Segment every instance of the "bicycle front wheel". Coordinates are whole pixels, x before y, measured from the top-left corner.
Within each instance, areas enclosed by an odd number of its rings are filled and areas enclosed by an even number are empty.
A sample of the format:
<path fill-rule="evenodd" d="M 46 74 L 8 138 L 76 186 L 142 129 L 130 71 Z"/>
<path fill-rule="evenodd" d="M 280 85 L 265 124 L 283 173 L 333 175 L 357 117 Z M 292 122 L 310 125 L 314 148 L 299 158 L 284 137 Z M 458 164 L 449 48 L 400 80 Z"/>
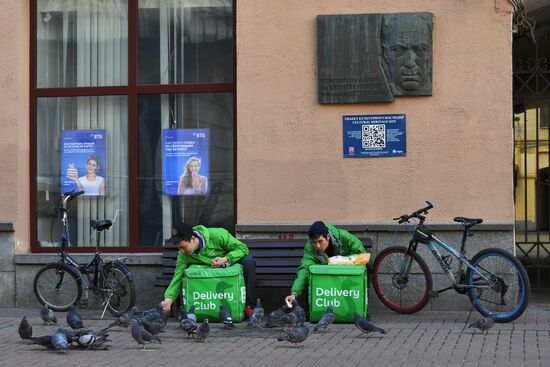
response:
<path fill-rule="evenodd" d="M 71 268 L 66 265 L 55 263 L 51 263 L 42 268 L 35 276 L 33 284 L 34 293 L 41 304 L 46 304 L 55 311 L 67 311 L 71 305 L 75 305 L 80 300 L 82 292 L 82 283 L 78 274 Z"/>
<path fill-rule="evenodd" d="M 519 317 L 525 310 L 528 304 L 530 293 L 530 284 L 527 273 L 521 263 L 507 251 L 496 248 L 491 248 L 480 251 L 472 258 L 471 264 L 490 281 L 487 281 L 469 267 L 466 278 L 468 283 L 471 287 L 468 294 L 475 308 L 485 317 L 492 313 L 495 317 L 495 321 L 503 323 L 512 321 Z"/>
<path fill-rule="evenodd" d="M 399 246 L 394 246 L 385 249 L 377 255 L 373 265 L 372 277 L 374 289 L 381 301 L 389 308 L 396 312 L 406 314 L 418 312 L 426 305 L 429 300 L 429 293 L 432 288 L 432 280 L 430 271 L 423 259 L 415 252 L 407 253 L 407 248 Z"/>
<path fill-rule="evenodd" d="M 107 308 L 111 314 L 117 317 L 120 316 L 129 309 L 135 305 L 135 300 L 136 296 L 135 287 L 132 276 L 127 268 L 118 262 L 106 264 L 103 271 L 103 301 L 108 304 Z"/>

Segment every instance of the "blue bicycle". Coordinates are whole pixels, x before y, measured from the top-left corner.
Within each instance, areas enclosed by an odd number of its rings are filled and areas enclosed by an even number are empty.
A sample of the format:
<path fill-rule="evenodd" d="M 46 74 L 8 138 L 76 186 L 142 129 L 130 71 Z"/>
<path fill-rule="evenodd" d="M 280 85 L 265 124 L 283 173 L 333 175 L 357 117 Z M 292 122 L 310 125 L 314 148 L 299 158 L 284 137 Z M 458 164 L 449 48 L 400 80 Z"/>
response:
<path fill-rule="evenodd" d="M 433 204 L 427 201 L 428 206 L 409 214 L 405 214 L 397 218 L 399 224 L 410 223 L 411 218 L 418 220 L 408 247 L 392 246 L 385 249 L 378 254 L 372 266 L 372 280 L 375 291 L 382 302 L 389 308 L 400 313 L 414 313 L 419 311 L 428 303 L 429 299 L 451 289 L 468 296 L 476 310 L 485 316 L 491 314 L 495 315 L 496 321 L 501 323 L 513 321 L 524 312 L 528 304 L 530 292 L 530 284 L 526 271 L 520 262 L 507 251 L 496 248 L 488 248 L 478 252 L 470 261 L 466 257 L 466 241 L 472 227 L 484 220 L 461 217 L 457 217 L 453 220 L 464 225 L 463 237 L 459 252 L 434 235 L 424 223 L 429 210 L 433 208 Z M 450 286 L 436 291 L 432 290 L 432 273 L 423 259 L 416 251 L 419 243 L 426 245 L 450 281 Z M 453 256 L 459 261 L 457 273 L 453 273 L 451 265 Z M 436 245 L 447 251 L 449 255 L 441 255 Z"/>

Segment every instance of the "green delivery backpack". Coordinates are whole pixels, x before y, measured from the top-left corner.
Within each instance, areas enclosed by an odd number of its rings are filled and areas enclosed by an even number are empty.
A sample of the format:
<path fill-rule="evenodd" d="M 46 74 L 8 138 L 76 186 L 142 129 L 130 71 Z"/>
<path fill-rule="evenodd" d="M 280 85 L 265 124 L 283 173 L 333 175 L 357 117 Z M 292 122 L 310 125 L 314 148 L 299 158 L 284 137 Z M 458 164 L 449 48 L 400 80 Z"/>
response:
<path fill-rule="evenodd" d="M 231 314 L 234 322 L 242 321 L 244 317 L 244 309 L 246 301 L 246 291 L 242 267 L 239 263 L 225 268 L 214 268 L 204 265 L 192 265 L 185 270 L 185 275 L 183 279 L 182 295 L 184 306 L 187 311 L 194 303 L 195 307 L 195 313 L 199 322 L 207 318 L 213 322 L 219 322 L 219 317 L 220 305 L 223 305 Z"/>

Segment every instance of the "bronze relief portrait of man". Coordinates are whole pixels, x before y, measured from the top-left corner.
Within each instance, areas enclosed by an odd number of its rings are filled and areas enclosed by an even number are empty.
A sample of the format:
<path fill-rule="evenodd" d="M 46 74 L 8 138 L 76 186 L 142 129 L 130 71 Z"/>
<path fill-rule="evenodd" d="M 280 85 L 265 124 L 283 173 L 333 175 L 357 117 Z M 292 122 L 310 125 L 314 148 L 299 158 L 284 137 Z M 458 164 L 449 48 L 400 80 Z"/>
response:
<path fill-rule="evenodd" d="M 429 13 L 388 13 L 386 14 L 363 14 L 321 15 L 317 16 L 318 101 L 323 104 L 379 102 L 392 102 L 395 96 L 432 96 L 432 49 L 433 15 Z"/>

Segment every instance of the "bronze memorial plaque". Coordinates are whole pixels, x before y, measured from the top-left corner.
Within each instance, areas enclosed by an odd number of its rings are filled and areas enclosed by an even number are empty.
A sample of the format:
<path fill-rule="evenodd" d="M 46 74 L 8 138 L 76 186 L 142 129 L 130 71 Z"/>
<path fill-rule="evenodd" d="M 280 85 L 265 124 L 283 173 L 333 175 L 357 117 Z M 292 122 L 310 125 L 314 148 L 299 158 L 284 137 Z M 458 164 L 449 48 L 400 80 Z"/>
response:
<path fill-rule="evenodd" d="M 390 13 L 380 14 L 317 15 L 318 102 L 324 104 L 378 102 L 392 102 L 394 96 L 409 96 L 432 95 L 432 35 L 433 25 L 431 13 Z"/>

